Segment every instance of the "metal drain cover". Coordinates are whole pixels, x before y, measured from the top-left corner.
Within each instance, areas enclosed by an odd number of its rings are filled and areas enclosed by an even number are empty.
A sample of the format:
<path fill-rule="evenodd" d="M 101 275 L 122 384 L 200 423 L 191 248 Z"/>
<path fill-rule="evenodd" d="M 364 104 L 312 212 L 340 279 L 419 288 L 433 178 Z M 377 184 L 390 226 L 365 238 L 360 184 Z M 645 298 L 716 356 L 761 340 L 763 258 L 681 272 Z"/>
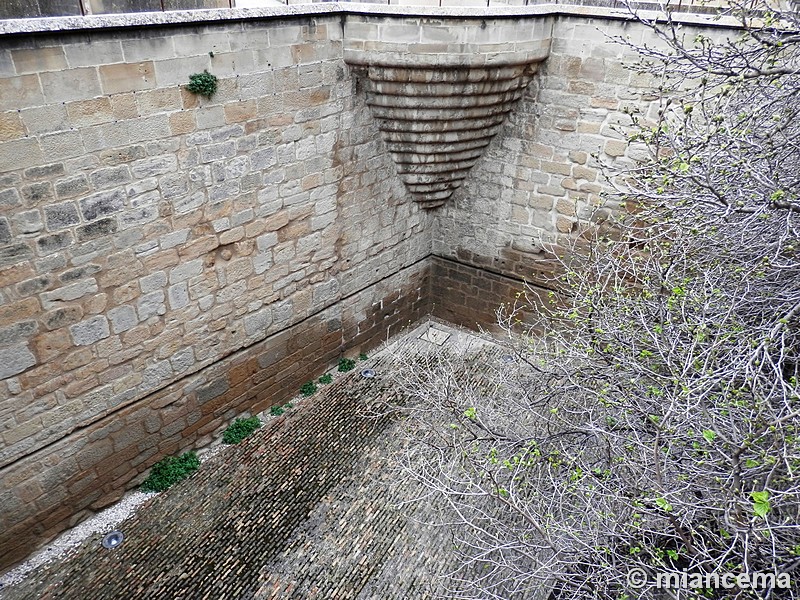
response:
<path fill-rule="evenodd" d="M 431 327 L 418 337 L 421 339 L 433 343 L 437 345 L 442 346 L 451 336 L 451 334 L 445 331 Z"/>
<path fill-rule="evenodd" d="M 376 374 L 374 370 L 372 369 L 365 369 L 361 371 L 361 376 L 364 378 L 374 378 Z"/>
<path fill-rule="evenodd" d="M 105 535 L 102 540 L 102 546 L 107 549 L 112 549 L 118 546 L 122 543 L 124 539 L 124 535 L 121 531 L 115 530 Z"/>

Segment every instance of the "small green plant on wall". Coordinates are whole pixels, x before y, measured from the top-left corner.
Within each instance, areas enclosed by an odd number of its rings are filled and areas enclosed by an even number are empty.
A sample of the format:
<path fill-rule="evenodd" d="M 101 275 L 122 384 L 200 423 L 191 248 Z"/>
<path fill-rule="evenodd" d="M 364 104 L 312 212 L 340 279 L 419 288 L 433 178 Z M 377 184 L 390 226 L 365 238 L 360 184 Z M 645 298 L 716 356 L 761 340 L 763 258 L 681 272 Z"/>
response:
<path fill-rule="evenodd" d="M 180 456 L 171 456 L 165 457 L 156 463 L 152 468 L 148 478 L 141 484 L 141 490 L 148 492 L 160 492 L 165 490 L 174 484 L 186 478 L 192 473 L 199 468 L 200 464 L 197 454 L 192 450 Z"/>
<path fill-rule="evenodd" d="M 189 83 L 185 86 L 187 90 L 193 93 L 204 97 L 209 98 L 216 92 L 218 83 L 218 78 L 204 69 L 203 73 L 198 73 L 190 75 L 189 79 Z"/>
<path fill-rule="evenodd" d="M 261 426 L 259 418 L 254 416 L 249 418 L 238 418 L 223 432 L 223 442 L 226 444 L 236 444 L 248 436 Z"/>
<path fill-rule="evenodd" d="M 332 375 L 329 373 L 323 374 L 325 375 L 320 376 L 318 380 L 320 384 L 330 384 L 332 381 Z"/>

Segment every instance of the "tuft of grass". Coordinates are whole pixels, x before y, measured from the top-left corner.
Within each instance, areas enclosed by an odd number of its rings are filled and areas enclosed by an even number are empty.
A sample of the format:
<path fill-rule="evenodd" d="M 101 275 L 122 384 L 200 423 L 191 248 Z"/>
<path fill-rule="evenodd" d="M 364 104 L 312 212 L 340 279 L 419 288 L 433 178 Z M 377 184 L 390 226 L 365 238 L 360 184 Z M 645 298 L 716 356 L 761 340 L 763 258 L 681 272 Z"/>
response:
<path fill-rule="evenodd" d="M 330 384 L 332 381 L 332 375 L 329 373 L 327 373 L 318 378 L 318 382 L 321 384 Z"/>
<path fill-rule="evenodd" d="M 238 418 L 223 432 L 223 442 L 226 444 L 237 444 L 252 433 L 261 426 L 260 420 L 255 416 L 248 418 Z"/>
<path fill-rule="evenodd" d="M 189 76 L 189 83 L 184 86 L 189 91 L 193 93 L 204 97 L 209 98 L 216 92 L 218 83 L 217 77 L 204 70 L 203 73 L 196 73 Z"/>
<path fill-rule="evenodd" d="M 362 352 L 359 355 L 359 360 L 364 361 L 365 361 L 368 359 L 368 355 L 366 353 Z"/>
<path fill-rule="evenodd" d="M 338 371 L 343 372 L 347 372 L 355 368 L 356 364 L 355 360 L 348 358 L 341 358 L 338 364 Z"/>
<path fill-rule="evenodd" d="M 270 414 L 273 416 L 281 416 L 284 412 L 284 408 L 279 406 L 272 406 L 270 409 Z"/>
<path fill-rule="evenodd" d="M 300 389 L 301 394 L 305 397 L 308 397 L 314 394 L 317 390 L 317 384 L 312 381 L 308 381 L 302 385 Z"/>
<path fill-rule="evenodd" d="M 198 469 L 200 464 L 197 454 L 192 450 L 179 456 L 171 456 L 165 457 L 156 463 L 152 468 L 148 477 L 141 485 L 140 490 L 150 492 L 160 492 L 165 490 L 174 484 L 186 478 L 192 473 Z"/>

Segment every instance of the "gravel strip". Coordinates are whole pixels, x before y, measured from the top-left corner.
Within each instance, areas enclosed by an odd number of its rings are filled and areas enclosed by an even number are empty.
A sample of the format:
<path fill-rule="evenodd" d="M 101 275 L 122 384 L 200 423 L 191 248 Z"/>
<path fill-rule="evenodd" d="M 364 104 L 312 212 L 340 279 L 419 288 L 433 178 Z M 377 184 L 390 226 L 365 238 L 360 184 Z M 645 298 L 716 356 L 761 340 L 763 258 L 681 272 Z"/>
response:
<path fill-rule="evenodd" d="M 429 515 L 414 514 L 403 506 L 411 490 L 392 486 L 390 465 L 396 421 L 384 412 L 384 401 L 396 404 L 398 391 L 390 375 L 394 361 L 413 359 L 416 347 L 439 343 L 418 338 L 426 331 L 421 327 L 403 338 L 400 353 L 380 352 L 348 373 L 330 372 L 336 384 L 320 385 L 318 394 L 292 400 L 292 408 L 282 415 L 260 414 L 265 426 L 238 445 L 214 444 L 198 452 L 205 465 L 192 477 L 161 494 L 130 493 L 121 502 L 76 527 L 0 579 L 7 589 L 0 591 L 0 598 L 11 600 L 78 598 L 85 600 L 131 597 L 172 600 L 177 598 L 256 599 L 320 597 L 406 599 L 436 596 L 438 579 L 450 564 L 449 539 L 443 530 L 423 526 Z M 125 542 L 111 552 L 99 549 L 100 537 L 118 527 L 125 533 Z M 475 345 L 475 337 L 444 327 L 451 335 L 447 346 Z M 375 370 L 375 376 L 367 379 L 360 374 L 364 366 Z"/>
<path fill-rule="evenodd" d="M 97 514 L 62 534 L 45 547 L 34 554 L 28 559 L 0 577 L 0 599 L 3 595 L 2 589 L 19 584 L 39 568 L 56 559 L 62 560 L 72 555 L 83 542 L 94 534 L 110 532 L 121 522 L 136 512 L 143 503 L 157 494 L 135 491 L 128 494 L 119 502 Z"/>

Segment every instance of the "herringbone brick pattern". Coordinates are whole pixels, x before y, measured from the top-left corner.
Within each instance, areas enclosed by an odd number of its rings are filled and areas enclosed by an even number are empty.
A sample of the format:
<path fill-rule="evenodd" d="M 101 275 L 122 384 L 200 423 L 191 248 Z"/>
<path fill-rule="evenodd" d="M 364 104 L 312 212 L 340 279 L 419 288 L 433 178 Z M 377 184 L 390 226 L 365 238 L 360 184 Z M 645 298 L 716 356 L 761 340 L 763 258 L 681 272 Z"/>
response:
<path fill-rule="evenodd" d="M 82 599 L 140 598 L 168 600 L 302 598 L 425 598 L 434 595 L 437 575 L 444 572 L 450 559 L 447 532 L 424 525 L 399 504 L 413 492 L 404 486 L 393 485 L 390 458 L 395 442 L 393 417 L 375 410 L 383 400 L 401 401 L 388 373 L 392 364 L 386 356 L 367 363 L 379 376 L 365 380 L 357 370 L 339 379 L 281 417 L 275 419 L 240 444 L 212 457 L 190 478 L 150 501 L 118 528 L 125 533 L 125 542 L 113 551 L 101 548 L 99 535 L 87 541 L 72 558 L 46 566 L 23 583 L 5 591 L 4 599 Z"/>

